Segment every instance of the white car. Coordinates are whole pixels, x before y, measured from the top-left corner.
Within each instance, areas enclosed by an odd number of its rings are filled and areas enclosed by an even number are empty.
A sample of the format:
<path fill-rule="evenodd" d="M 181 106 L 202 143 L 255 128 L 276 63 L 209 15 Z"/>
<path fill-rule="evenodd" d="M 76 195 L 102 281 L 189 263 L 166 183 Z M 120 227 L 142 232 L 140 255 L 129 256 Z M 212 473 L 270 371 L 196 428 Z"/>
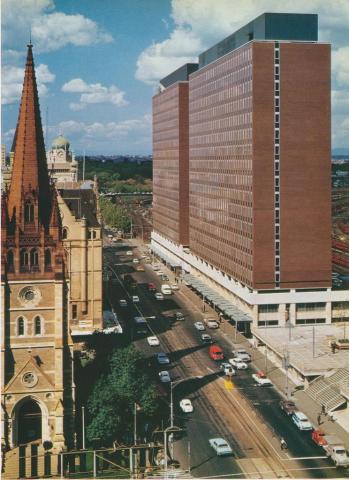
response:
<path fill-rule="evenodd" d="M 151 337 L 147 337 L 147 341 L 150 346 L 159 346 L 160 344 L 159 339 L 155 336 L 149 336 Z"/>
<path fill-rule="evenodd" d="M 160 365 L 165 364 L 169 364 L 170 362 L 170 360 L 168 356 L 163 352 L 161 352 L 156 355 L 157 361 Z"/>
<path fill-rule="evenodd" d="M 163 275 L 163 272 L 161 270 L 157 270 L 159 271 L 156 271 L 156 275 L 161 276 Z"/>
<path fill-rule="evenodd" d="M 179 290 L 179 288 L 178 284 L 174 283 L 176 284 L 171 284 L 170 286 L 173 291 L 175 291 Z"/>
<path fill-rule="evenodd" d="M 133 261 L 134 264 L 139 264 L 139 260 L 136 258 L 134 258 Z"/>
<path fill-rule="evenodd" d="M 260 371 L 252 375 L 252 377 L 258 386 L 272 386 L 272 382 L 266 376 L 263 372 Z"/>
<path fill-rule="evenodd" d="M 218 456 L 227 455 L 229 455 L 233 453 L 232 449 L 228 443 L 227 441 L 222 438 L 212 438 L 214 439 L 209 439 L 209 443 L 210 445 L 215 451 Z"/>
<path fill-rule="evenodd" d="M 133 256 L 133 254 L 132 250 L 128 250 L 130 251 L 126 251 L 126 255 L 129 256 Z"/>
<path fill-rule="evenodd" d="M 250 362 L 251 360 L 251 356 L 247 353 L 245 349 L 239 349 L 234 352 L 236 358 L 238 358 L 244 362 Z"/>
<path fill-rule="evenodd" d="M 211 329 L 215 329 L 219 328 L 219 325 L 217 321 L 213 319 L 204 319 L 205 324 L 206 322 L 207 327 Z"/>
<path fill-rule="evenodd" d="M 124 299 L 120 299 L 119 302 L 120 307 L 127 307 L 128 305 L 126 300 Z"/>
<path fill-rule="evenodd" d="M 156 292 L 155 295 L 154 294 L 156 300 L 164 300 L 164 295 L 162 293 L 158 292 Z"/>
<path fill-rule="evenodd" d="M 160 381 L 163 383 L 167 383 L 171 382 L 171 378 L 169 372 L 167 371 L 160 371 L 159 374 Z"/>
<path fill-rule="evenodd" d="M 225 375 L 230 376 L 236 375 L 236 371 L 234 369 L 230 364 L 231 363 L 223 362 L 220 366 L 220 370 L 222 370 L 223 371 Z"/>
<path fill-rule="evenodd" d="M 245 362 L 244 362 L 239 358 L 232 358 L 228 360 L 230 364 L 238 370 L 245 370 L 248 368 L 248 364 Z"/>
<path fill-rule="evenodd" d="M 204 331 L 205 329 L 205 325 L 200 321 L 198 321 L 194 323 L 194 327 L 199 331 Z"/>
<path fill-rule="evenodd" d="M 160 270 L 160 266 L 158 264 L 154 264 L 153 266 L 152 264 L 152 268 L 155 272 L 156 271 Z"/>
<path fill-rule="evenodd" d="M 192 403 L 190 399 L 184 398 L 186 399 L 182 399 L 179 404 L 181 409 L 184 413 L 192 413 L 193 411 L 193 407 Z"/>
<path fill-rule="evenodd" d="M 135 303 L 139 303 L 140 301 L 139 296 L 135 295 L 133 296 L 132 297 L 132 302 Z"/>
<path fill-rule="evenodd" d="M 298 411 L 293 414 L 291 418 L 299 430 L 313 430 L 313 426 L 305 414 L 299 411 Z"/>
<path fill-rule="evenodd" d="M 181 312 L 176 312 L 175 314 L 176 320 L 183 321 L 185 320 L 185 317 L 183 313 Z"/>

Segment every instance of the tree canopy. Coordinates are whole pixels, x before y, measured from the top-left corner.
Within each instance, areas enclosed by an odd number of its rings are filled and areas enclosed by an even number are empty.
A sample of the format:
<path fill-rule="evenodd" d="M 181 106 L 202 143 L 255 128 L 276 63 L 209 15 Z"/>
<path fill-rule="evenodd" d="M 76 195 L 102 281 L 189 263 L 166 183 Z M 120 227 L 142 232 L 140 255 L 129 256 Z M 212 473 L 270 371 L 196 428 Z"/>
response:
<path fill-rule="evenodd" d="M 90 441 L 96 438 L 102 438 L 106 444 L 110 444 L 115 440 L 120 440 L 131 428 L 135 403 L 141 408 L 142 416 L 151 417 L 158 411 L 159 403 L 156 387 L 149 373 L 149 369 L 142 354 L 131 345 L 114 351 L 109 358 L 110 372 L 99 377 L 88 400 L 87 405 L 91 420 L 87 428 L 87 436 Z"/>
<path fill-rule="evenodd" d="M 127 233 L 130 229 L 131 221 L 127 214 L 125 209 L 118 205 L 112 203 L 109 199 L 105 198 L 100 198 L 100 207 L 102 216 L 105 224 L 109 225 L 110 227 L 122 230 Z"/>

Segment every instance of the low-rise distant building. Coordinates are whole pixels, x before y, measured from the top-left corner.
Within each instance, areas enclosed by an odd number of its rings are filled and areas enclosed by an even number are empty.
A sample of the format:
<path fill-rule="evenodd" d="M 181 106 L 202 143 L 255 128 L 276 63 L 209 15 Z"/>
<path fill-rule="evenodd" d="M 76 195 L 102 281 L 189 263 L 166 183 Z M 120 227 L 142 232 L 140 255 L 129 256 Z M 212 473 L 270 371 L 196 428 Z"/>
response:
<path fill-rule="evenodd" d="M 47 153 L 47 163 L 50 176 L 55 180 L 56 184 L 60 184 L 66 182 L 76 182 L 78 178 L 78 163 L 75 159 L 75 156 L 71 150 L 69 141 L 64 136 L 60 135 L 53 141 L 51 149 Z"/>

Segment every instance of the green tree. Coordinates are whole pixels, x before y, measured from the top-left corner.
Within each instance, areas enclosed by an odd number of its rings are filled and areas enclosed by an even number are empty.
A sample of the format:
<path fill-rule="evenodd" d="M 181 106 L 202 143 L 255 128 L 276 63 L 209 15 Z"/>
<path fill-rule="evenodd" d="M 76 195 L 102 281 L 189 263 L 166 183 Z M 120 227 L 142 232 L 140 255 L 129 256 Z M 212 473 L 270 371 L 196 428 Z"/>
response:
<path fill-rule="evenodd" d="M 100 202 L 100 206 L 103 219 L 105 223 L 113 228 L 119 229 L 125 232 L 130 231 L 131 221 L 125 210 L 121 206 L 113 204 L 109 199 L 102 198 Z"/>
<path fill-rule="evenodd" d="M 135 402 L 141 407 L 143 416 L 150 418 L 155 415 L 159 407 L 159 400 L 157 395 L 155 383 L 151 379 L 148 366 L 143 355 L 132 346 L 114 350 L 109 359 L 110 372 L 101 376 L 96 383 L 88 401 L 88 411 L 91 419 L 87 428 L 87 436 L 90 441 L 95 438 L 101 438 L 106 445 L 110 444 L 115 440 L 121 439 L 125 433 L 132 431 L 132 423 L 134 406 Z"/>

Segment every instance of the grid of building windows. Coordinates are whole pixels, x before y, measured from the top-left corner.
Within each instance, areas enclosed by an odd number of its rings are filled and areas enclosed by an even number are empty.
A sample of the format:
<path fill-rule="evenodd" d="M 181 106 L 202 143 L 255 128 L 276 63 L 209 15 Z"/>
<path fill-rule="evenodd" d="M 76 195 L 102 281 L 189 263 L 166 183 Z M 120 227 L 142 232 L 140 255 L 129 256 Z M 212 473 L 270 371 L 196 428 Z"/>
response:
<path fill-rule="evenodd" d="M 252 281 L 252 147 L 252 50 L 250 45 L 246 45 L 193 74 L 190 78 L 189 87 L 189 176 L 190 220 L 189 229 L 191 250 L 216 267 L 244 283 L 249 285 Z"/>

